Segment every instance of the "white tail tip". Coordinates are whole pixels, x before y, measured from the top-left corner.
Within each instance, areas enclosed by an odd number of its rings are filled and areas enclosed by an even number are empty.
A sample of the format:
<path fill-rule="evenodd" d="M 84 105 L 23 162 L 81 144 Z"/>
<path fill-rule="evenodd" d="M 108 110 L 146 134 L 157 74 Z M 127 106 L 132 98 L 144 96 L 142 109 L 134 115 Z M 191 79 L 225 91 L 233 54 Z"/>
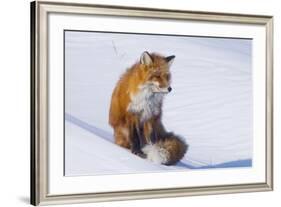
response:
<path fill-rule="evenodd" d="M 166 164 L 169 160 L 169 152 L 165 149 L 156 144 L 146 144 L 142 149 L 143 153 L 146 154 L 148 160 L 149 160 L 157 164 Z"/>

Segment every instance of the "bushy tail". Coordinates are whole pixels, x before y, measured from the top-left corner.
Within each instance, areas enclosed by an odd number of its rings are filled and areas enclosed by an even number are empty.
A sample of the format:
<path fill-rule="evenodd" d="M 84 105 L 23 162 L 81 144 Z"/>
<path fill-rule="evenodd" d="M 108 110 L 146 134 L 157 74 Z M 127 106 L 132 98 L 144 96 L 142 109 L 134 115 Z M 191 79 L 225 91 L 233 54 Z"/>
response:
<path fill-rule="evenodd" d="M 182 159 L 186 152 L 188 148 L 188 146 L 186 142 L 178 136 L 175 135 L 171 133 L 168 133 L 166 138 L 158 141 L 154 144 L 149 144 L 145 145 L 142 149 L 143 153 L 145 154 L 147 159 L 153 162 L 158 164 L 171 165 L 175 164 Z"/>

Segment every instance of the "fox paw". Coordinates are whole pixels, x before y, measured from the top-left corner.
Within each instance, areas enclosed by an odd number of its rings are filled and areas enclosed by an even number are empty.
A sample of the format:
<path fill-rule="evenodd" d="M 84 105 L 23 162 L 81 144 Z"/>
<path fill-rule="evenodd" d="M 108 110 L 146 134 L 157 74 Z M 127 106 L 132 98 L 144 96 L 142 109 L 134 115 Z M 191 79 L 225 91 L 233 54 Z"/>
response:
<path fill-rule="evenodd" d="M 146 158 L 146 154 L 145 154 L 141 151 L 132 151 L 132 153 L 142 158 Z"/>

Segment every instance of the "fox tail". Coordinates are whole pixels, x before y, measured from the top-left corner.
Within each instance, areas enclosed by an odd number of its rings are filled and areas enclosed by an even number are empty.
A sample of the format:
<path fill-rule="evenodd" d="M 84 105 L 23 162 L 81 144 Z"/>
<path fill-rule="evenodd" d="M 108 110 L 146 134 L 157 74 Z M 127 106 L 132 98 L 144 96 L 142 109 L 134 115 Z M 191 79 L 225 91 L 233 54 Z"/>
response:
<path fill-rule="evenodd" d="M 146 155 L 146 159 L 158 164 L 171 165 L 175 164 L 182 159 L 188 149 L 188 145 L 183 139 L 178 136 L 173 134 L 174 133 L 169 133 L 165 138 L 165 139 L 158 140 L 156 143 L 150 144 L 145 145 L 142 149 L 143 153 Z"/>

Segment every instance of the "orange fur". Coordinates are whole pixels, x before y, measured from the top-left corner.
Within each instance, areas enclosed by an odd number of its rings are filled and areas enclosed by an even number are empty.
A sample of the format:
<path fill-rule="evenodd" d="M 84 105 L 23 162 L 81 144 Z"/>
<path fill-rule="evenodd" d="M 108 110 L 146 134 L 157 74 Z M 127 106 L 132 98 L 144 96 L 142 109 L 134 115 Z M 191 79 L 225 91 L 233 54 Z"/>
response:
<path fill-rule="evenodd" d="M 172 161 L 167 162 L 166 164 L 173 164 L 183 157 L 186 150 L 186 144 L 180 140 L 180 141 L 174 136 L 167 137 L 168 134 L 161 122 L 161 116 L 162 112 L 161 105 L 159 114 L 152 117 L 144 123 L 140 123 L 139 114 L 135 114 L 128 111 L 128 107 L 131 102 L 131 98 L 137 94 L 141 85 L 147 82 L 157 82 L 160 88 L 170 86 L 170 76 L 169 65 L 164 56 L 154 53 L 149 55 L 152 58 L 153 62 L 148 65 L 137 62 L 125 72 L 117 83 L 112 95 L 109 116 L 109 124 L 113 127 L 114 131 L 115 143 L 125 148 L 132 149 L 134 135 L 133 134 L 134 127 L 138 128 L 143 125 L 143 131 L 144 137 L 143 144 L 150 143 L 152 135 L 156 135 L 156 139 L 162 140 L 161 145 L 168 149 Z M 170 140 L 166 144 L 165 140 Z M 180 155 L 176 155 L 178 151 Z M 173 150 L 177 152 L 172 152 Z"/>

